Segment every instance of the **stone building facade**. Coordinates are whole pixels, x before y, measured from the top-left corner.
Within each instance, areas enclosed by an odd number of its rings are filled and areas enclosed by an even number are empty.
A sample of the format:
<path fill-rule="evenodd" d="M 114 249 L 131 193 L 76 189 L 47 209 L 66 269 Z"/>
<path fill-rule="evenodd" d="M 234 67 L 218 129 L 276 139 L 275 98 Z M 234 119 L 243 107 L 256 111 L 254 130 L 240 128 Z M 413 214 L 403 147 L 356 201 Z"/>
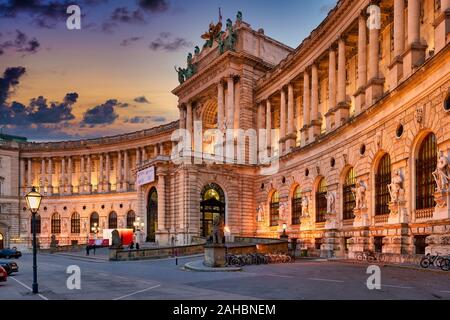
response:
<path fill-rule="evenodd" d="M 450 0 L 341 0 L 322 23 L 295 50 L 265 35 L 263 29 L 255 30 L 238 14 L 235 21 L 227 20 L 225 31 L 211 35 L 204 47 L 188 57 L 186 69 L 179 70 L 180 85 L 172 91 L 179 99 L 179 121 L 160 127 L 120 136 L 73 142 L 2 145 L 2 153 L 11 154 L 11 183 L 20 184 L 20 192 L 10 199 L 15 203 L 6 219 L 2 212 L 0 227 L 10 245 L 28 246 L 30 237 L 30 216 L 20 199 L 34 184 L 46 196 L 40 211 L 40 244 L 46 245 L 54 233 L 61 244 L 82 243 L 92 236 L 91 226 L 95 221 L 102 229 L 132 227 L 138 216 L 143 222 L 147 240 L 165 244 L 187 244 L 210 232 L 214 216 L 221 215 L 233 235 L 260 237 L 278 237 L 284 230 L 312 253 L 328 256 L 352 256 L 356 251 L 373 250 L 396 254 L 412 254 L 432 250 L 442 253 L 450 251 L 449 167 L 450 145 L 450 54 L 449 50 Z M 155 178 L 138 186 L 136 176 L 153 167 Z"/>

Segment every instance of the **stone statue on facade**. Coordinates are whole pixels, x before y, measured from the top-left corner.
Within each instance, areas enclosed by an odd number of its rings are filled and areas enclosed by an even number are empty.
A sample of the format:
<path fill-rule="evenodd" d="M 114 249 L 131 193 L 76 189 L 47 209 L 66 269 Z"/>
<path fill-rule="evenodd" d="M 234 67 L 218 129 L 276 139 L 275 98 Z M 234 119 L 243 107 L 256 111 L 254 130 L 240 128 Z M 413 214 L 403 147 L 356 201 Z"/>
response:
<path fill-rule="evenodd" d="M 224 224 L 223 217 L 219 214 L 214 216 L 213 222 L 212 239 L 212 243 L 215 244 L 223 244 L 225 239 L 224 234 Z"/>
<path fill-rule="evenodd" d="M 264 220 L 264 206 L 260 204 L 257 209 L 257 221 L 259 222 L 263 222 Z"/>
<path fill-rule="evenodd" d="M 302 216 L 307 217 L 309 216 L 309 201 L 307 196 L 303 196 L 302 199 L 301 205 L 302 209 Z"/>
<path fill-rule="evenodd" d="M 443 151 L 440 151 L 438 158 L 436 170 L 433 172 L 433 176 L 435 180 L 437 187 L 437 191 L 440 192 L 449 190 L 450 172 L 449 159 L 444 155 Z"/>
<path fill-rule="evenodd" d="M 332 214 L 336 213 L 336 208 L 335 204 L 336 200 L 336 197 L 334 192 L 328 192 L 326 196 L 327 202 L 327 213 Z"/>
<path fill-rule="evenodd" d="M 243 21 L 243 16 L 241 11 L 239 11 L 237 13 L 236 20 L 239 24 L 240 23 Z"/>
<path fill-rule="evenodd" d="M 359 180 L 356 185 L 355 188 L 352 188 L 352 191 L 355 197 L 355 203 L 356 201 L 355 209 L 363 209 L 367 208 L 366 199 L 366 194 L 367 188 L 363 180 Z"/>
<path fill-rule="evenodd" d="M 200 54 L 200 50 L 199 46 L 195 46 L 194 51 L 194 55 L 197 56 Z"/>
<path fill-rule="evenodd" d="M 180 67 L 176 67 L 175 65 L 175 70 L 178 74 L 178 80 L 180 84 L 183 84 L 185 82 L 186 78 L 186 70 Z"/>
<path fill-rule="evenodd" d="M 392 179 L 390 184 L 388 184 L 388 190 L 390 194 L 392 203 L 397 203 L 404 200 L 403 197 L 404 193 L 403 184 L 403 178 L 401 174 L 401 170 L 399 169 L 397 170 L 396 170 L 393 178 Z"/>

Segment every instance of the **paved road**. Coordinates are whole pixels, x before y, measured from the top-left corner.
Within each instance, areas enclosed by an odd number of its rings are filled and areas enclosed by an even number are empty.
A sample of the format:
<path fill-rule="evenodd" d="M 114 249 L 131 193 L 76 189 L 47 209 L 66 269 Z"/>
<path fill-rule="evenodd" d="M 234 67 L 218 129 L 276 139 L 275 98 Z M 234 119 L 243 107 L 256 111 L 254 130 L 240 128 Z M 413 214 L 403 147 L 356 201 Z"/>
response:
<path fill-rule="evenodd" d="M 20 273 L 9 278 L 8 282 L 0 285 L 0 299 L 34 299 L 38 300 L 91 299 L 117 300 L 138 299 L 178 299 L 207 300 L 231 299 L 238 300 L 263 299 L 430 299 L 450 299 L 450 273 L 436 273 L 390 267 L 381 267 L 382 290 L 368 290 L 366 284 L 368 276 L 364 265 L 322 261 L 301 261 L 296 263 L 281 265 L 247 266 L 243 272 L 233 273 L 205 273 L 185 271 L 171 259 L 155 261 L 111 262 L 100 259 L 94 260 L 81 257 L 55 254 L 38 256 L 40 296 L 29 294 L 32 280 L 31 255 L 25 254 L 19 261 Z M 66 281 L 69 276 L 65 271 L 69 265 L 78 265 L 81 271 L 81 290 L 67 290 Z M 179 260 L 180 265 L 200 258 L 192 257 Z"/>

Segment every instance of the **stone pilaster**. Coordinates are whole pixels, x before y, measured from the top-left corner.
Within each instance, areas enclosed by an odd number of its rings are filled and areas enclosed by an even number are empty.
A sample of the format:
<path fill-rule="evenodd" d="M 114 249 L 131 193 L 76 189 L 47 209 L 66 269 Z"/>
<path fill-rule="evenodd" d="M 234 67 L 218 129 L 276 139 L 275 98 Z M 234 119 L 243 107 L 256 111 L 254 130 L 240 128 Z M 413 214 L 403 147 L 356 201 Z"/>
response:
<path fill-rule="evenodd" d="M 329 79 L 328 83 L 329 99 L 329 104 L 327 113 L 325 114 L 326 122 L 326 129 L 329 133 L 333 128 L 335 124 L 334 112 L 336 105 L 336 52 L 334 46 L 332 46 L 329 51 Z"/>
<path fill-rule="evenodd" d="M 335 108 L 335 119 L 336 128 L 340 126 L 348 120 L 350 107 L 347 101 L 346 88 L 346 46 L 344 37 L 340 37 L 338 41 L 338 81 L 337 100 L 337 104 Z"/>
<path fill-rule="evenodd" d="M 395 88 L 398 84 L 403 75 L 403 58 L 405 39 L 405 17 L 404 13 L 405 9 L 405 5 L 404 0 L 394 0 L 394 56 L 390 66 L 389 67 L 389 79 L 390 89 Z"/>
<path fill-rule="evenodd" d="M 449 42 L 450 36 L 450 0 L 441 0 L 441 7 L 439 15 L 436 18 L 434 23 L 435 29 L 435 48 L 436 52 L 442 50 Z"/>
<path fill-rule="evenodd" d="M 361 13 L 358 19 L 358 71 L 357 90 L 354 95 L 355 97 L 355 113 L 359 114 L 365 106 L 365 93 L 367 82 L 367 33 L 366 20 L 365 13 Z"/>
<path fill-rule="evenodd" d="M 318 110 L 319 102 L 319 87 L 318 67 L 316 63 L 313 63 L 311 70 L 311 109 L 309 131 L 309 143 L 313 142 L 320 135 L 321 127 L 321 119 L 319 119 L 319 114 Z"/>

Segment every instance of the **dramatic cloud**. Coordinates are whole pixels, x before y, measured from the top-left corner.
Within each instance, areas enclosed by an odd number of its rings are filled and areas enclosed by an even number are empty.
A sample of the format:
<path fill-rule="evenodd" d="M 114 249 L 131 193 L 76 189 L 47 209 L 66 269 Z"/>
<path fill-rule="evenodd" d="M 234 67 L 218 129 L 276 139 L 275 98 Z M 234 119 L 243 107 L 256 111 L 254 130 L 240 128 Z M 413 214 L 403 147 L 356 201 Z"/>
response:
<path fill-rule="evenodd" d="M 169 33 L 161 33 L 159 37 L 155 40 L 150 43 L 149 48 L 153 51 L 159 51 L 159 50 L 171 52 L 179 50 L 179 49 L 192 47 L 193 45 L 185 39 L 180 37 L 172 38 L 171 34 Z"/>
<path fill-rule="evenodd" d="M 17 52 L 32 54 L 36 53 L 41 46 L 39 42 L 36 38 L 29 39 L 29 38 L 26 34 L 19 30 L 15 30 L 14 39 L 5 41 L 0 43 L 0 56 L 8 50 L 13 50 Z"/>
<path fill-rule="evenodd" d="M 112 124 L 119 117 L 115 111 L 115 107 L 122 105 L 115 99 L 111 99 L 102 104 L 89 109 L 84 113 L 83 118 L 81 125 L 87 125 L 92 127 L 98 125 Z"/>
<path fill-rule="evenodd" d="M 0 78 L 0 107 L 2 107 L 6 101 L 9 96 L 10 92 L 15 86 L 19 84 L 19 81 L 21 77 L 25 74 L 26 70 L 24 67 L 10 67 L 12 68 L 8 68 L 4 71 L 3 78 Z"/>
<path fill-rule="evenodd" d="M 143 11 L 139 10 L 139 9 L 132 11 L 125 7 L 120 7 L 115 9 L 111 15 L 111 20 L 115 22 L 123 23 L 136 24 L 144 24 L 147 22 L 144 16 L 144 15 Z"/>
<path fill-rule="evenodd" d="M 140 7 L 147 11 L 154 13 L 164 12 L 168 10 L 169 9 L 169 5 L 168 1 L 164 0 L 139 0 L 138 3 Z"/>
<path fill-rule="evenodd" d="M 144 96 L 139 96 L 141 97 L 136 97 L 134 100 L 135 102 L 145 104 L 150 104 L 150 103 L 146 97 Z"/>
<path fill-rule="evenodd" d="M 137 124 L 150 123 L 154 122 L 159 123 L 167 122 L 167 118 L 166 118 L 162 116 L 134 116 L 136 117 L 129 118 L 125 118 L 124 122 L 126 123 Z"/>
<path fill-rule="evenodd" d="M 143 38 L 141 37 L 129 37 L 131 38 L 127 38 L 123 40 L 122 41 L 120 45 L 125 47 L 130 45 L 141 40 Z"/>

